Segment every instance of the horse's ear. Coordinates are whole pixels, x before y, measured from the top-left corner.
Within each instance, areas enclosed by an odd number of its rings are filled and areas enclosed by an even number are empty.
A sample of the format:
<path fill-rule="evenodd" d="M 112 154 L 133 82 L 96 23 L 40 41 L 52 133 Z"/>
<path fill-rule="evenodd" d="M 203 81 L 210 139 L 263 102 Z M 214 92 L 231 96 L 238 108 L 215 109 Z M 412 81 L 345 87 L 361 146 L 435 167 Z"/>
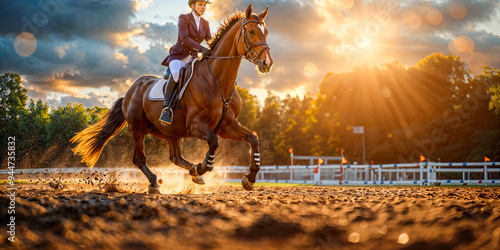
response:
<path fill-rule="evenodd" d="M 267 7 L 263 12 L 259 14 L 259 18 L 260 17 L 262 21 L 264 21 L 268 13 L 269 7 L 268 5 Z"/>
<path fill-rule="evenodd" d="M 251 18 L 252 14 L 252 4 L 250 4 L 247 8 L 246 13 L 246 17 L 247 19 Z"/>

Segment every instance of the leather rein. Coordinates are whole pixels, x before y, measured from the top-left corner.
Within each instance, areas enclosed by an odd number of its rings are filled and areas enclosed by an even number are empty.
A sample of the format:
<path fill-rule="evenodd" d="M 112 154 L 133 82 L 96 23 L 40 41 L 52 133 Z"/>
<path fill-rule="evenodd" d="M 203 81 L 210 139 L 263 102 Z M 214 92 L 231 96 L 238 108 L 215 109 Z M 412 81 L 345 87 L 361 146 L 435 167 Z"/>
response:
<path fill-rule="evenodd" d="M 256 20 L 250 20 L 245 22 L 245 16 L 242 20 L 241 30 L 236 44 L 239 44 L 240 39 L 242 34 L 243 34 L 245 49 L 246 47 L 246 51 L 244 55 L 222 57 L 208 56 L 204 57 L 207 59 L 231 59 L 244 58 L 256 65 L 258 59 L 261 55 L 266 49 L 270 49 L 269 45 L 265 42 L 256 43 L 248 45 L 250 42 L 246 33 L 246 29 L 245 28 L 246 24 L 251 23 L 255 23 L 264 24 L 264 22 Z M 216 133 L 220 127 L 222 122 L 233 96 L 236 86 L 236 82 L 234 85 L 232 91 L 227 99 L 225 98 L 221 88 L 214 75 L 208 63 L 208 60 L 205 60 L 210 73 L 219 90 L 219 92 L 223 101 L 223 106 L 222 115 L 215 129 L 214 128 L 214 133 Z M 265 45 L 258 54 L 253 48 L 260 45 Z"/>

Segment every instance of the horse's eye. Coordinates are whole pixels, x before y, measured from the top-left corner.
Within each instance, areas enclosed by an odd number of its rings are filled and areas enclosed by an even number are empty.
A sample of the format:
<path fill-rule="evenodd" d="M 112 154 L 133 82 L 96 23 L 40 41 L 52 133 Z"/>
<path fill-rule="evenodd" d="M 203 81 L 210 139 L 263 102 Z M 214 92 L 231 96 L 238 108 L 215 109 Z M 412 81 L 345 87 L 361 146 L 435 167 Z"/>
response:
<path fill-rule="evenodd" d="M 255 31 L 251 30 L 249 32 L 250 35 L 255 35 Z"/>

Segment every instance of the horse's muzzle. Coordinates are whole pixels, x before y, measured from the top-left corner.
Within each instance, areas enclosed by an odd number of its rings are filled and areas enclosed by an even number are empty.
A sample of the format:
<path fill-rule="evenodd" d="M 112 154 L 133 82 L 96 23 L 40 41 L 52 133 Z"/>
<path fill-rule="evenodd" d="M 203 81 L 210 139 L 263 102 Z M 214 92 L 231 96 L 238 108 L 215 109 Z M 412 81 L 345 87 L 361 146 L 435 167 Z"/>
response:
<path fill-rule="evenodd" d="M 265 55 L 265 59 L 263 60 L 259 60 L 258 63 L 258 68 L 259 72 L 263 73 L 267 73 L 270 72 L 271 69 L 274 63 L 274 62 L 270 56 L 266 53 Z"/>

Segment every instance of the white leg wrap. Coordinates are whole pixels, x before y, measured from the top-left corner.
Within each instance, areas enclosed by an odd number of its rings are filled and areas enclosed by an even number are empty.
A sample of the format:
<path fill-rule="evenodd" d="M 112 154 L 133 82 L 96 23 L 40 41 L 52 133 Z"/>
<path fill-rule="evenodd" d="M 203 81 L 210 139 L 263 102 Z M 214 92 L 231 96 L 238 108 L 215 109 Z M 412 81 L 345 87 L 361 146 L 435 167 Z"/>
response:
<path fill-rule="evenodd" d="M 259 166 L 260 166 L 260 154 L 258 153 L 254 153 L 254 160 L 256 165 Z"/>

